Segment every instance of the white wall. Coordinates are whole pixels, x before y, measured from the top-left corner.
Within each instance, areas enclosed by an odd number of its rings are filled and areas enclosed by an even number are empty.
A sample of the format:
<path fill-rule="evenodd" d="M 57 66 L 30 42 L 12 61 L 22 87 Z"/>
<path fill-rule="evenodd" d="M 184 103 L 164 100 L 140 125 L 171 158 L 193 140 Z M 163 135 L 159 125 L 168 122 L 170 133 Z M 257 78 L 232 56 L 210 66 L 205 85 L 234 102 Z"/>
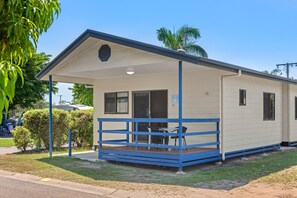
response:
<path fill-rule="evenodd" d="M 289 85 L 289 119 L 288 117 L 289 123 L 289 127 L 288 125 L 289 131 L 289 137 L 288 142 L 293 142 L 297 141 L 297 120 L 295 118 L 295 97 L 297 97 L 297 86 L 295 85 Z"/>
<path fill-rule="evenodd" d="M 94 83 L 94 119 L 95 123 L 94 132 L 94 144 L 98 146 L 98 124 L 97 119 L 98 117 L 105 118 L 132 118 L 132 91 L 153 90 L 168 90 L 168 118 L 177 118 L 178 114 L 178 106 L 172 103 L 172 95 L 178 95 L 178 86 L 177 73 L 170 73 L 168 74 L 163 74 L 143 76 L 130 76 L 123 78 L 114 78 L 98 80 Z M 183 118 L 219 118 L 220 110 L 220 73 L 216 70 L 205 70 L 201 71 L 184 71 L 183 79 L 183 97 Z M 121 114 L 117 115 L 111 114 L 104 114 L 104 92 L 117 92 L 119 91 L 129 91 L 129 114 Z M 198 125 L 184 124 L 188 127 L 188 131 L 207 130 L 215 130 L 215 123 L 212 124 L 200 124 L 198 128 Z M 187 137 L 188 144 L 209 141 L 215 141 L 216 139 L 214 135 L 201 137 L 195 138 L 193 137 Z M 125 125 L 106 124 L 104 127 L 106 129 L 125 128 Z M 112 139 L 115 137 L 105 134 L 104 139 Z M 172 128 L 178 124 L 172 124 Z"/>
<path fill-rule="evenodd" d="M 227 152 L 274 144 L 280 144 L 282 137 L 282 85 L 280 82 L 272 81 L 254 77 L 244 76 L 238 77 L 230 77 L 224 79 L 223 88 L 224 92 L 223 97 L 223 140 L 224 152 Z M 263 121 L 263 92 L 268 92 L 275 93 L 276 104 L 275 121 Z M 246 89 L 247 102 L 247 106 L 239 106 L 239 89 Z"/>
<path fill-rule="evenodd" d="M 289 101 L 289 85 L 287 83 L 283 83 L 282 86 L 282 141 L 285 142 L 289 142 L 290 140 L 289 134 L 290 132 L 289 126 L 290 122 L 289 118 L 290 118 Z"/>
<path fill-rule="evenodd" d="M 223 88 L 224 92 L 223 97 L 223 135 L 222 142 L 224 147 L 222 152 L 228 152 L 280 143 L 283 138 L 282 132 L 284 128 L 282 112 L 283 100 L 283 90 L 286 91 L 281 82 L 273 81 L 260 78 L 243 75 L 240 77 L 232 77 L 224 78 Z M 97 145 L 98 137 L 98 125 L 97 118 L 132 118 L 132 91 L 153 90 L 168 90 L 168 118 L 177 118 L 178 114 L 178 106 L 172 103 L 171 96 L 178 94 L 177 73 L 164 74 L 141 76 L 130 76 L 122 78 L 113 78 L 96 80 L 94 84 L 94 118 L 95 122 L 94 133 L 94 144 Z M 183 118 L 220 118 L 220 100 L 221 72 L 217 70 L 204 70 L 202 71 L 185 71 L 183 81 Z M 117 92 L 119 91 L 129 91 L 129 114 L 121 114 L 117 115 L 111 114 L 104 114 L 104 92 Z M 275 121 L 263 121 L 263 92 L 268 92 L 275 93 L 276 100 Z M 294 110 L 291 106 L 295 103 L 292 95 L 289 109 L 292 109 L 289 131 L 296 131 L 296 133 L 290 133 L 290 139 L 297 140 L 297 122 L 294 118 Z M 196 125 L 186 124 L 190 131 L 194 131 L 215 130 L 215 124 Z M 188 144 L 211 141 L 215 141 L 215 135 L 203 137 L 187 137 Z M 239 106 L 239 89 L 246 89 L 247 93 L 247 106 Z M 125 128 L 124 122 L 123 125 L 107 124 L 103 127 L 106 129 Z M 104 139 L 116 139 L 121 137 L 104 134 Z M 290 93 L 297 95 L 297 87 L 290 87 Z M 176 126 L 176 124 L 172 124 L 170 127 Z"/>

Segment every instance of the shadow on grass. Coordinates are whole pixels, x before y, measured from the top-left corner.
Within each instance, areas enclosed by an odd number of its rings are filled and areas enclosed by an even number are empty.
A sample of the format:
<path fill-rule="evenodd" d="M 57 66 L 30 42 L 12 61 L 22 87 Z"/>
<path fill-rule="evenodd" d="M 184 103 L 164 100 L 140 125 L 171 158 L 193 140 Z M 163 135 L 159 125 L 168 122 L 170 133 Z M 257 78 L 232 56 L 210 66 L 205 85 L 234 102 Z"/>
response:
<path fill-rule="evenodd" d="M 49 150 L 48 150 L 44 148 L 38 149 L 34 148 L 30 148 L 25 151 L 20 151 L 20 150 L 16 152 L 12 153 L 13 154 L 19 155 L 28 154 L 49 154 Z M 62 147 L 58 149 L 55 149 L 53 150 L 54 154 L 65 154 L 65 156 L 68 152 L 68 147 Z M 73 152 L 78 152 L 91 151 L 94 149 L 91 147 L 81 147 L 79 148 L 73 148 Z"/>
<path fill-rule="evenodd" d="M 176 168 L 169 168 L 143 165 L 139 165 L 124 163 L 118 163 L 102 161 L 92 162 L 81 160 L 74 158 L 63 157 L 45 158 L 39 159 L 39 161 L 49 164 L 94 180 L 113 181 L 119 181 L 141 183 L 148 183 L 183 186 L 204 188 L 209 189 L 223 189 L 227 190 L 247 184 L 249 182 L 270 174 L 272 174 L 290 167 L 297 164 L 297 151 L 289 151 L 287 152 L 276 152 L 268 153 L 268 156 L 258 155 L 254 155 L 248 156 L 247 160 L 243 160 L 239 158 L 225 161 L 223 164 L 218 166 L 213 163 L 211 164 L 198 165 L 185 168 L 184 167 L 185 175 L 175 175 Z"/>

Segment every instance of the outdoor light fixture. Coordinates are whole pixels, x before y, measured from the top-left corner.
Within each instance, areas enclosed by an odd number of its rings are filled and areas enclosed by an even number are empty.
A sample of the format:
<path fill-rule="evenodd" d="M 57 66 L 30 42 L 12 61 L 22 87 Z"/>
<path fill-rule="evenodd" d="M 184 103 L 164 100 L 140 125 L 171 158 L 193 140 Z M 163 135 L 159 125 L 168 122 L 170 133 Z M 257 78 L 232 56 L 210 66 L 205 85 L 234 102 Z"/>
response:
<path fill-rule="evenodd" d="M 129 75 L 133 75 L 135 73 L 133 69 L 129 69 L 125 72 Z"/>
<path fill-rule="evenodd" d="M 186 51 L 183 49 L 177 49 L 177 52 L 182 54 L 186 54 Z"/>

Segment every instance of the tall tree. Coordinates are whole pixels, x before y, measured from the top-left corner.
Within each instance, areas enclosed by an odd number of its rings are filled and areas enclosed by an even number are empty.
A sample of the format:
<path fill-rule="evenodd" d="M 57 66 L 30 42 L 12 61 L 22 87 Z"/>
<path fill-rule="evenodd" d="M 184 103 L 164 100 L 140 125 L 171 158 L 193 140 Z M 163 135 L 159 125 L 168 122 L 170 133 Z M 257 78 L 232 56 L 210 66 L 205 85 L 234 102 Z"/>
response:
<path fill-rule="evenodd" d="M 273 75 L 280 76 L 282 75 L 282 71 L 278 68 L 274 69 L 271 71 L 265 70 L 262 72 Z"/>
<path fill-rule="evenodd" d="M 85 85 L 81 84 L 76 84 L 71 88 L 68 89 L 72 91 L 72 94 L 74 99 L 74 103 L 77 103 L 89 106 L 93 106 L 93 88 L 87 88 Z"/>
<path fill-rule="evenodd" d="M 21 69 L 23 74 L 24 82 L 23 84 L 20 78 L 17 79 L 16 83 L 15 98 L 14 96 L 13 101 L 10 105 L 9 108 L 14 110 L 16 106 L 18 106 L 22 108 L 29 108 L 34 106 L 38 101 L 42 101 L 44 97 L 48 92 L 48 82 L 37 80 L 34 76 L 49 62 L 50 56 L 45 54 L 46 53 L 38 53 L 40 54 L 35 54 L 30 58 L 28 60 L 25 64 L 20 66 Z M 55 94 L 57 92 L 57 88 L 54 86 L 57 84 L 53 84 L 53 90 Z"/>
<path fill-rule="evenodd" d="M 163 43 L 166 47 L 174 50 L 181 49 L 185 50 L 187 53 L 204 57 L 208 57 L 208 55 L 206 51 L 200 46 L 197 43 L 196 45 L 197 39 L 201 38 L 200 32 L 198 28 L 191 27 L 187 25 L 184 25 L 175 32 L 163 27 L 157 30 L 157 34 L 158 40 L 163 42 Z"/>
<path fill-rule="evenodd" d="M 59 0 L 0 0 L 0 51 L 1 49 L 0 58 L 0 112 L 1 112 L 5 109 L 8 110 L 10 101 L 11 103 L 15 95 L 15 87 L 18 76 L 22 77 L 22 69 L 18 66 L 23 64 L 35 53 L 39 36 L 49 28 L 60 11 Z M 0 121 L 2 117 L 2 112 L 0 114 Z"/>

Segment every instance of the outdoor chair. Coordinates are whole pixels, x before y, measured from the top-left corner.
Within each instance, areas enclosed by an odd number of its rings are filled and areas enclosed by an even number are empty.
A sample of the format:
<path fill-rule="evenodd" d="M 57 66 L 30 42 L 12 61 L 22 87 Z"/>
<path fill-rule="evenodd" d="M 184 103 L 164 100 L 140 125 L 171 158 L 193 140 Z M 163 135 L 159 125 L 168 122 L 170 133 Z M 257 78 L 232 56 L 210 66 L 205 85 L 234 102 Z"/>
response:
<path fill-rule="evenodd" d="M 176 147 L 177 138 L 178 140 L 179 136 L 171 136 L 171 139 L 175 139 L 175 145 Z M 187 129 L 187 127 L 183 126 L 182 127 L 182 133 L 186 133 Z M 185 136 L 183 135 L 182 137 L 184 141 L 184 145 L 187 145 Z M 179 127 L 175 127 L 175 128 L 178 134 Z"/>
<path fill-rule="evenodd" d="M 154 144 L 163 144 L 164 142 L 165 137 L 161 135 L 152 135 L 151 138 L 151 143 Z M 160 127 L 150 127 L 149 125 L 148 130 L 148 131 L 153 133 L 154 132 L 162 132 L 164 131 L 160 131 L 159 128 Z M 167 135 L 166 137 L 168 138 Z"/>

